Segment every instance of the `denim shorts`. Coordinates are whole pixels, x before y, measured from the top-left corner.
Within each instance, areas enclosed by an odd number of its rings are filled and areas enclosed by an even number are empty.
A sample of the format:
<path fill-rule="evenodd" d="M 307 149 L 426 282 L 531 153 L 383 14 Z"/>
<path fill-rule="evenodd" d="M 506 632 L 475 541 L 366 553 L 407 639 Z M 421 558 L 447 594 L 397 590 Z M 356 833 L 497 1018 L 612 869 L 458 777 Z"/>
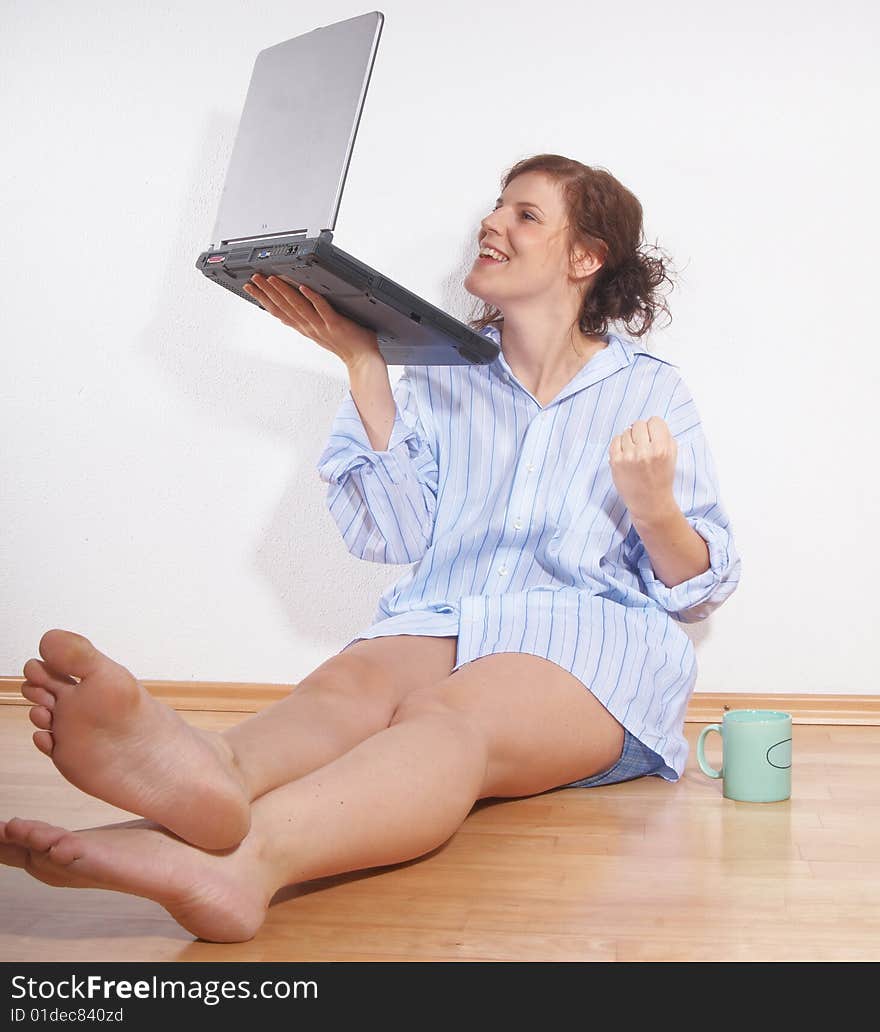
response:
<path fill-rule="evenodd" d="M 656 753 L 646 746 L 626 729 L 624 729 L 624 741 L 621 755 L 617 761 L 605 771 L 560 787 L 592 787 L 626 781 L 657 773 L 665 766 L 665 761 Z"/>

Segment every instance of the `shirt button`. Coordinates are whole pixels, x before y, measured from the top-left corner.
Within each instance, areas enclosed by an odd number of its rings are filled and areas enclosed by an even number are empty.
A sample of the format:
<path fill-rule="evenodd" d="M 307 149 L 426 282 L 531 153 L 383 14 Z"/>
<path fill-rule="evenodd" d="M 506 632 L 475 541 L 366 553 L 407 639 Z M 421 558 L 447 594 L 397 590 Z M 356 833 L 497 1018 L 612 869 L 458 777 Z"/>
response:
<path fill-rule="evenodd" d="M 526 468 L 529 473 L 533 472 L 535 467 L 534 466 L 532 463 L 528 464 Z"/>
<path fill-rule="evenodd" d="M 505 567 L 500 567 L 498 573 L 503 576 L 507 574 L 507 568 Z"/>
<path fill-rule="evenodd" d="M 518 519 L 514 521 L 513 525 L 515 529 L 521 529 L 522 525 L 521 521 Z"/>

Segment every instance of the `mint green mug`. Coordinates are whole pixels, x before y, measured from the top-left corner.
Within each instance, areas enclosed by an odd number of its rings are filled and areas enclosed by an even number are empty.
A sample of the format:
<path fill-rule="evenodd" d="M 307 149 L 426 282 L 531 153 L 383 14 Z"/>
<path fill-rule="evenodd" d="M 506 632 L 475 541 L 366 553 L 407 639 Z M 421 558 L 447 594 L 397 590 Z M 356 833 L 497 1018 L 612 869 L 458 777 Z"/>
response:
<path fill-rule="evenodd" d="M 750 802 L 772 802 L 785 800 L 791 797 L 792 727 L 791 715 L 780 711 L 748 709 L 726 711 L 722 724 L 712 724 L 705 727 L 698 737 L 696 750 L 699 767 L 709 778 L 723 778 L 723 794 L 726 798 Z M 718 772 L 706 762 L 704 747 L 705 738 L 711 731 L 717 731 L 722 737 L 722 769 Z"/>

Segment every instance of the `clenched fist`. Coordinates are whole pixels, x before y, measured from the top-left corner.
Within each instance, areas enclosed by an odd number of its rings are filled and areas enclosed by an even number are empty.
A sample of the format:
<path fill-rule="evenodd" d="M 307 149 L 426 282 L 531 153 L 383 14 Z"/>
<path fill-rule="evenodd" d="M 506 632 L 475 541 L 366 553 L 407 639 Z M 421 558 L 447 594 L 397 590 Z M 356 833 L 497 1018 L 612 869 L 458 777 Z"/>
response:
<path fill-rule="evenodd" d="M 612 439 L 609 455 L 612 478 L 618 492 L 634 519 L 648 520 L 661 515 L 677 506 L 673 492 L 673 487 L 677 453 L 677 443 L 665 421 L 656 415 L 646 421 L 638 420 L 623 432 Z"/>

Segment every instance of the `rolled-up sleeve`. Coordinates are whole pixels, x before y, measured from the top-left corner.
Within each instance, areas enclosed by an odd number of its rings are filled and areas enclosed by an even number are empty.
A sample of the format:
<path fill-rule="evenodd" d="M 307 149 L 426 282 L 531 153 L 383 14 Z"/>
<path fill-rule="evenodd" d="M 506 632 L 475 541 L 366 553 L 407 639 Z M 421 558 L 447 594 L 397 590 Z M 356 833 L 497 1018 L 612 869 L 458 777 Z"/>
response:
<path fill-rule="evenodd" d="M 334 419 L 327 444 L 317 463 L 318 476 L 328 485 L 327 500 L 328 508 L 350 552 L 357 557 L 373 562 L 395 564 L 414 563 L 425 553 L 432 537 L 438 486 L 438 467 L 430 437 L 422 420 L 417 395 L 417 370 L 406 367 L 392 390 L 397 410 L 387 450 L 377 452 L 372 446 L 350 391 L 343 401 Z"/>
<path fill-rule="evenodd" d="M 731 522 L 722 504 L 715 462 L 701 426 L 696 408 L 685 385 L 679 384 L 666 418 L 678 448 L 673 490 L 677 503 L 690 524 L 707 543 L 710 565 L 706 571 L 670 588 L 657 578 L 651 564 L 650 557 L 635 528 L 631 528 L 626 538 L 625 557 L 628 565 L 637 573 L 646 594 L 682 623 L 694 623 L 705 619 L 735 591 L 740 579 L 741 560 L 736 548 Z"/>

